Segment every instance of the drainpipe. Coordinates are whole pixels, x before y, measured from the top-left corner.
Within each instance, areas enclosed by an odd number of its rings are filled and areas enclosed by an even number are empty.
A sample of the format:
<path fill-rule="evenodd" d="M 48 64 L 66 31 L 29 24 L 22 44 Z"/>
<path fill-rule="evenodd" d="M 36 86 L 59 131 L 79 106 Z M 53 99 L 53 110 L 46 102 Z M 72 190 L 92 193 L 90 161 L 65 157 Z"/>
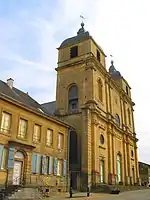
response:
<path fill-rule="evenodd" d="M 67 155 L 67 178 L 66 182 L 67 180 L 66 191 L 67 189 L 67 192 L 70 187 L 70 170 L 69 161 L 70 147 L 70 135 L 71 129 L 69 129 L 68 134 L 68 138 L 67 143 L 68 141 Z"/>

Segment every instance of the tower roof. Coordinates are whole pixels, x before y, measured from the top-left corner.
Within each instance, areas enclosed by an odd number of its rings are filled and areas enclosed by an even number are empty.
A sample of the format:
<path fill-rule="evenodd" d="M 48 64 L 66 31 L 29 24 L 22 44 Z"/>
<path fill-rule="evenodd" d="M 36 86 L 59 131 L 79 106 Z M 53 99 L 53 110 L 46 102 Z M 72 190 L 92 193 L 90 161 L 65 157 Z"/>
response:
<path fill-rule="evenodd" d="M 92 38 L 87 30 L 86 32 L 84 28 L 84 24 L 82 21 L 81 26 L 81 27 L 78 31 L 76 36 L 69 38 L 65 39 L 61 44 L 59 48 L 63 48 L 77 43 L 81 42 L 85 40 L 91 39 Z"/>
<path fill-rule="evenodd" d="M 111 65 L 109 69 L 109 72 L 112 78 L 122 78 L 121 73 L 117 70 L 116 69 L 114 66 L 114 62 L 112 61 L 111 60 Z"/>

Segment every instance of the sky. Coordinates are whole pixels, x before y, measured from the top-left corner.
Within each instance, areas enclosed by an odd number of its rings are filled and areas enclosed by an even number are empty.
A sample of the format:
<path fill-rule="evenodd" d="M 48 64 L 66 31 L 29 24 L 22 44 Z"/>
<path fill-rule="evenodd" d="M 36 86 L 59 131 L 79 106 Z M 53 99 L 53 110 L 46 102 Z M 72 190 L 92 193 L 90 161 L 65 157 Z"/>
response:
<path fill-rule="evenodd" d="M 150 67 L 149 49 L 150 45 L 150 14 L 149 10 L 150 4 L 150 0 L 75 0 L 0 0 L 0 67 L 1 71 L 0 75 L 0 79 L 6 81 L 9 77 L 14 78 L 14 86 L 26 92 L 41 103 L 55 100 L 56 81 L 57 53 L 57 49 L 63 40 L 69 37 L 75 36 L 80 26 L 81 20 L 79 15 L 85 16 L 85 29 L 88 30 L 95 40 L 103 49 L 107 56 L 107 69 L 109 66 L 109 54 L 113 55 L 115 68 L 120 71 L 123 76 L 128 82 L 132 89 L 132 100 L 136 103 L 135 110 L 135 123 L 137 136 L 139 140 L 138 144 L 139 148 L 139 160 L 150 163 L 150 128 L 149 124 L 150 100 L 150 81 L 149 77 Z"/>

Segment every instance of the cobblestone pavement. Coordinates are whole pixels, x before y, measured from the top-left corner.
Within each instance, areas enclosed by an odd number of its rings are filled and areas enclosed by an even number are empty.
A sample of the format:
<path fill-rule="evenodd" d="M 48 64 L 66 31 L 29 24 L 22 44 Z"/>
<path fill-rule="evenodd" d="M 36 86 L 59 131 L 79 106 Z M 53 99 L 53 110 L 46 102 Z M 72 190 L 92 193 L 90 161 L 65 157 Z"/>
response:
<path fill-rule="evenodd" d="M 78 193 L 73 195 L 73 198 L 69 198 L 69 194 L 66 193 L 66 194 L 59 195 L 44 199 L 46 200 L 50 200 L 54 199 L 59 200 L 71 199 L 82 200 L 88 200 L 86 199 L 93 200 L 150 200 L 150 189 L 147 189 L 145 190 L 131 191 L 127 192 L 123 192 L 118 195 L 112 194 L 103 194 L 99 193 L 95 194 L 91 194 L 91 196 L 90 197 L 86 197 L 86 193 Z"/>

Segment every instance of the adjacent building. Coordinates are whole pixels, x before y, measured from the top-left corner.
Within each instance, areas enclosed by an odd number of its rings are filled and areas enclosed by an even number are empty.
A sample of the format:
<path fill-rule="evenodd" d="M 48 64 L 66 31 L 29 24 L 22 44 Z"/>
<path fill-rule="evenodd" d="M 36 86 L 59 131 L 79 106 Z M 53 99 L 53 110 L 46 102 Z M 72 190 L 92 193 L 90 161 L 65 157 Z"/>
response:
<path fill-rule="evenodd" d="M 143 185 L 148 185 L 146 184 L 150 183 L 150 165 L 146 163 L 140 162 L 139 163 L 139 172 L 142 186 Z"/>
<path fill-rule="evenodd" d="M 57 188 L 61 190 L 66 190 L 67 184 L 67 172 L 68 166 L 67 162 L 68 154 L 68 134 L 70 126 L 68 124 L 61 121 L 47 114 L 42 110 L 42 106 L 33 99 L 27 94 L 17 89 L 13 85 L 13 79 L 8 79 L 7 83 L 0 81 L 0 183 L 2 186 L 6 184 L 8 185 L 12 184 L 17 185 L 21 184 L 30 185 L 49 185 L 53 187 Z"/>

